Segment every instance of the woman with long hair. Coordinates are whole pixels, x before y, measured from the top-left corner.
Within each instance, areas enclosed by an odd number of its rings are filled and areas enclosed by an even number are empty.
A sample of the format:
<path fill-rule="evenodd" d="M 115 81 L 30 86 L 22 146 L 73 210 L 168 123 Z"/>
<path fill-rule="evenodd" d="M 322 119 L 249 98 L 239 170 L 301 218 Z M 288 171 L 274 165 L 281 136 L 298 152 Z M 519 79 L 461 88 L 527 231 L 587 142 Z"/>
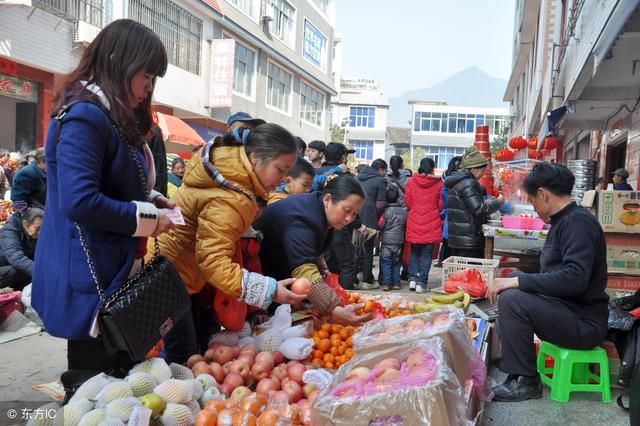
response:
<path fill-rule="evenodd" d="M 146 245 L 146 237 L 158 235 L 172 228 L 167 208 L 173 206 L 165 197 L 151 191 L 154 181 L 153 159 L 144 138 L 153 124 L 151 102 L 156 78 L 164 75 L 167 68 L 167 54 L 162 42 L 149 28 L 132 20 L 122 19 L 107 25 L 86 49 L 77 67 L 66 78 L 53 99 L 54 118 L 50 123 L 45 146 L 48 172 L 45 213 L 36 253 L 33 281 L 33 304 L 51 335 L 68 339 L 68 373 L 63 374 L 62 383 L 68 391 L 82 381 L 73 371 L 103 372 L 122 377 L 137 360 L 130 359 L 126 353 L 107 354 L 96 321 L 97 313 L 102 302 L 97 290 L 96 277 L 101 284 L 107 297 L 115 293 L 126 280 L 140 269 Z M 92 254 L 97 277 L 92 276 L 83 247 L 85 243 Z"/>

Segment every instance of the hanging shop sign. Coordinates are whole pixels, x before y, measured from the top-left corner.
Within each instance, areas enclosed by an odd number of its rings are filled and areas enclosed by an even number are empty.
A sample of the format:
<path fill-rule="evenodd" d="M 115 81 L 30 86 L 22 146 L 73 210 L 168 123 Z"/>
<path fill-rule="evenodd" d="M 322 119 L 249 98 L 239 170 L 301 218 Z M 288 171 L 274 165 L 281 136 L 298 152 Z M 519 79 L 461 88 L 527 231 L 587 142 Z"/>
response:
<path fill-rule="evenodd" d="M 306 20 L 304 21 L 304 27 L 303 56 L 318 67 L 324 70 L 326 63 L 327 39 L 310 21 Z"/>
<path fill-rule="evenodd" d="M 38 84 L 30 81 L 0 73 L 0 95 L 2 95 L 25 101 L 37 103 L 38 101 Z"/>
<path fill-rule="evenodd" d="M 232 101 L 233 70 L 234 64 L 235 41 L 231 39 L 218 39 L 212 41 L 212 64 L 210 84 L 209 108 L 218 108 L 231 107 Z"/>

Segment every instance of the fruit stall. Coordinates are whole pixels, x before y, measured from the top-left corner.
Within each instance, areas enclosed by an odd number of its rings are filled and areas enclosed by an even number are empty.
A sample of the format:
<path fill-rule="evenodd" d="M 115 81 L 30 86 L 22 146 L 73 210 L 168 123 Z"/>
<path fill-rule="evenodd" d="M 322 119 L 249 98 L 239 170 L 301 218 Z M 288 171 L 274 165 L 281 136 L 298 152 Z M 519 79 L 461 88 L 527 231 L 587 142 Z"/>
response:
<path fill-rule="evenodd" d="M 362 313 L 371 313 L 371 319 L 359 327 L 331 323 L 308 307 L 279 306 L 272 316 L 247 322 L 240 332 L 223 331 L 210 335 L 207 352 L 191 355 L 185 364 L 167 363 L 160 357 L 152 357 L 135 366 L 123 380 L 99 374 L 81 385 L 67 405 L 61 408 L 66 424 L 88 425 L 108 422 L 136 424 L 216 426 L 265 425 L 368 425 L 423 424 L 441 425 L 477 423 L 484 399 L 489 326 L 484 320 L 467 318 L 465 312 L 490 277 L 489 268 L 453 270 L 445 276 L 442 293 L 416 294 L 355 293 L 337 289 L 343 304 L 359 303 Z"/>

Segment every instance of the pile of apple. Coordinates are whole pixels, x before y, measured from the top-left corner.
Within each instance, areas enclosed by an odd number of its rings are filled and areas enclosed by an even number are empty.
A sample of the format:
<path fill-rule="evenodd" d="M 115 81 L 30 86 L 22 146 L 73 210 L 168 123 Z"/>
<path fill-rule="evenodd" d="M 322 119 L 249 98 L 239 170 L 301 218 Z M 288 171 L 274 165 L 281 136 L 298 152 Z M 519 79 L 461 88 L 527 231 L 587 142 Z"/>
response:
<path fill-rule="evenodd" d="M 296 403 L 304 397 L 308 398 L 315 389 L 312 385 L 305 385 L 301 377 L 308 368 L 299 361 L 290 361 L 285 364 L 283 354 L 279 352 L 258 352 L 255 345 L 250 344 L 242 347 L 233 347 L 217 344 L 213 344 L 203 355 L 192 355 L 187 362 L 187 367 L 191 368 L 193 375 L 208 374 L 214 377 L 221 392 L 233 399 L 242 400 L 252 392 L 250 388 L 254 386 L 257 394 L 267 397 L 274 397 L 278 401 L 285 400 L 289 403 Z"/>
<path fill-rule="evenodd" d="M 360 365 L 353 368 L 346 376 L 344 381 L 332 389 L 330 395 L 337 399 L 350 398 L 357 399 L 371 395 L 391 392 L 411 387 L 423 386 L 432 381 L 437 374 L 438 363 L 433 353 L 422 348 L 418 347 L 411 350 L 404 361 L 394 357 L 385 358 L 370 367 Z"/>

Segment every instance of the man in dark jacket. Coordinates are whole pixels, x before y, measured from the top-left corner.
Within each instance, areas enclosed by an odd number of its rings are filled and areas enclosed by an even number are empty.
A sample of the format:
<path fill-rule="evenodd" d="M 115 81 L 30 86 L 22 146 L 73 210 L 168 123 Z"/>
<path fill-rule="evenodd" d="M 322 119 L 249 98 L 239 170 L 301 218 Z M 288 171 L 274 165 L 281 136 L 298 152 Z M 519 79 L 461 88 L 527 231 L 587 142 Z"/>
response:
<path fill-rule="evenodd" d="M 574 176 L 565 166 L 544 162 L 536 165 L 524 181 L 523 188 L 538 215 L 551 225 L 540 259 L 540 274 L 517 273 L 514 277 L 494 280 L 487 294 L 491 302 L 498 299 L 498 329 L 502 343 L 501 370 L 509 374 L 505 382 L 493 388 L 495 400 L 512 402 L 542 397 L 541 382 L 536 370 L 536 355 L 533 339 L 534 331 L 542 340 L 564 347 L 584 350 L 594 348 L 604 340 L 607 330 L 608 308 L 608 297 L 605 292 L 607 280 L 606 245 L 602 227 L 589 212 L 571 200 L 571 193 L 575 180 Z"/>
<path fill-rule="evenodd" d="M 38 148 L 35 153 L 35 159 L 34 161 L 18 170 L 13 179 L 13 183 L 11 191 L 11 200 L 13 201 L 14 211 L 20 213 L 30 207 L 44 208 L 46 197 L 46 174 L 47 168 L 45 160 L 44 148 Z"/>
<path fill-rule="evenodd" d="M 383 212 L 386 206 L 386 197 L 387 183 L 384 177 L 387 171 L 387 163 L 382 159 L 377 159 L 372 162 L 371 167 L 364 167 L 356 177 L 363 188 L 366 195 L 365 203 L 360 212 L 360 217 L 362 224 L 371 229 L 377 229 L 378 219 Z M 363 281 L 361 288 L 365 290 L 379 288 L 378 284 L 374 283 L 373 266 L 374 238 L 370 238 L 364 242 L 362 263 Z"/>
<path fill-rule="evenodd" d="M 0 230 L 0 287 L 12 287 L 17 290 L 21 290 L 25 286 L 30 283 L 32 277 L 36 244 L 42 221 L 43 211 L 37 208 L 29 208 L 23 213 L 21 217 L 15 214 L 11 216 Z"/>
<path fill-rule="evenodd" d="M 629 176 L 629 172 L 623 168 L 618 168 L 613 172 L 613 176 L 614 190 L 633 191 L 633 189 L 631 185 L 626 182 Z"/>
<path fill-rule="evenodd" d="M 490 214 L 498 210 L 504 203 L 504 199 L 501 194 L 498 198 L 483 199 L 481 186 L 478 181 L 488 164 L 488 160 L 472 145 L 463 156 L 460 166 L 461 170 L 446 178 L 445 182 L 448 192 L 447 202 L 448 222 L 448 242 L 452 255 L 465 257 L 484 258 L 484 236 L 482 230 L 482 226 Z"/>

